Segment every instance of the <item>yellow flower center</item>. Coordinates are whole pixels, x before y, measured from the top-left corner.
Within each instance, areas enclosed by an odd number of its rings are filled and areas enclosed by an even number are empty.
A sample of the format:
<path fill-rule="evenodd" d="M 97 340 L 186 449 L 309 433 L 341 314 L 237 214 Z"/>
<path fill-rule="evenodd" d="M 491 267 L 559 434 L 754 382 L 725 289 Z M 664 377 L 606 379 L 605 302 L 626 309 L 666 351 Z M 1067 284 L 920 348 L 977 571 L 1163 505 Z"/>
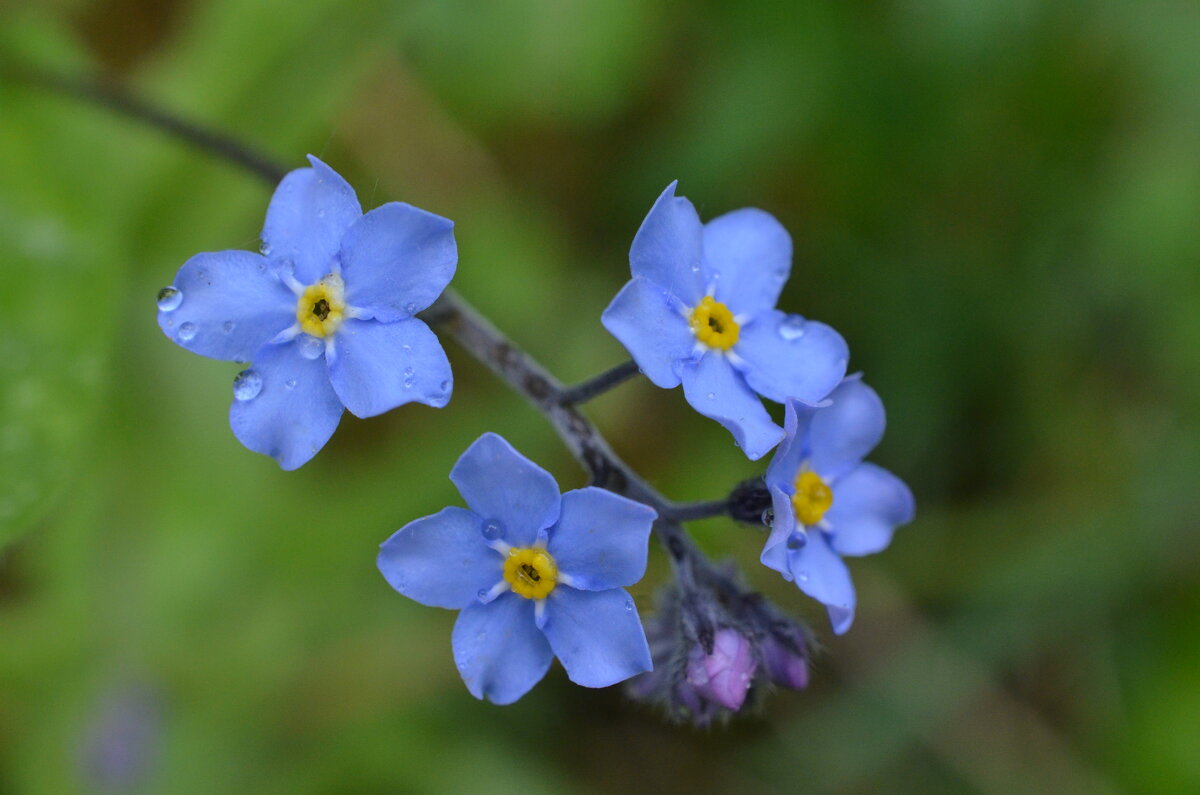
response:
<path fill-rule="evenodd" d="M 345 308 L 343 280 L 336 274 L 329 274 L 318 282 L 307 287 L 298 300 L 296 314 L 302 331 L 314 337 L 323 338 L 334 333 L 342 323 Z"/>
<path fill-rule="evenodd" d="M 821 477 L 814 472 L 806 470 L 799 473 L 795 481 L 795 492 L 792 498 L 794 509 L 797 517 L 804 526 L 817 525 L 833 503 L 833 492 Z"/>
<path fill-rule="evenodd" d="M 504 564 L 504 578 L 509 584 L 514 592 L 527 599 L 544 599 L 556 586 L 558 571 L 554 560 L 544 549 L 532 548 L 515 548 L 511 550 Z"/>
<path fill-rule="evenodd" d="M 710 296 L 706 296 L 693 311 L 689 322 L 694 334 L 700 342 L 710 347 L 728 351 L 739 339 L 740 327 L 725 304 L 716 301 Z"/>

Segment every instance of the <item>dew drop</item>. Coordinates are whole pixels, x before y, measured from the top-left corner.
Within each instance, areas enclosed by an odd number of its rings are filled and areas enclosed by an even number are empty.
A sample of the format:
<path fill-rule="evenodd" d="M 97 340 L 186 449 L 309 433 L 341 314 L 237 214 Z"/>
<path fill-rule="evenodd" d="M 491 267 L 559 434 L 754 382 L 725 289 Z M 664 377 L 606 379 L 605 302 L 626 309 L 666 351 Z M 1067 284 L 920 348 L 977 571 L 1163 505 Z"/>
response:
<path fill-rule="evenodd" d="M 489 589 L 480 589 L 477 593 L 477 597 L 480 602 L 485 602 L 489 594 Z"/>
<path fill-rule="evenodd" d="M 202 268 L 197 270 L 196 275 L 197 279 L 203 280 L 207 279 L 208 274 L 206 270 Z"/>
<path fill-rule="evenodd" d="M 263 256 L 270 256 L 272 251 L 271 246 L 265 241 L 263 241 L 260 247 L 260 251 Z"/>
<path fill-rule="evenodd" d="M 700 271 L 700 267 L 699 263 L 694 263 L 691 265 L 691 269 L 693 273 L 699 273 Z"/>
<path fill-rule="evenodd" d="M 414 384 L 413 378 L 406 378 L 403 382 L 403 388 L 407 390 L 412 388 Z"/>
<path fill-rule="evenodd" d="M 406 344 L 402 346 L 402 350 L 406 353 L 411 352 L 412 348 L 411 349 L 411 345 Z"/>
<path fill-rule="evenodd" d="M 326 213 L 325 208 L 324 210 L 323 208 L 318 210 L 317 215 L 318 218 L 324 218 Z"/>
<path fill-rule="evenodd" d="M 767 527 L 772 527 L 774 520 L 774 512 L 772 508 L 767 508 L 762 511 L 760 519 L 763 525 Z"/>
<path fill-rule="evenodd" d="M 409 302 L 405 307 L 405 311 L 411 315 L 415 313 L 416 307 L 415 303 Z"/>
<path fill-rule="evenodd" d="M 807 543 L 807 535 L 802 532 L 793 532 L 788 538 L 786 542 L 788 549 L 795 550 L 802 549 Z"/>
<path fill-rule="evenodd" d="M 481 532 L 484 538 L 489 541 L 502 540 L 506 532 L 505 525 L 500 521 L 496 519 L 490 519 L 483 522 L 481 528 Z"/>
<path fill-rule="evenodd" d="M 796 579 L 801 582 L 806 582 L 809 580 L 809 576 L 807 572 L 797 572 Z"/>
<path fill-rule="evenodd" d="M 712 400 L 716 399 L 715 398 L 715 393 L 711 392 L 710 392 L 708 393 L 707 394 L 707 399 Z"/>
<path fill-rule="evenodd" d="M 285 381 L 285 387 L 288 389 L 293 389 L 296 387 L 297 383 L 296 379 L 289 379 Z"/>
<path fill-rule="evenodd" d="M 253 399 L 261 392 L 263 384 L 261 376 L 252 370 L 248 369 L 237 374 L 233 381 L 233 393 L 236 400 L 241 401 L 247 401 Z"/>
<path fill-rule="evenodd" d="M 781 321 L 778 327 L 778 332 L 780 337 L 785 340 L 790 341 L 801 338 L 805 332 L 805 321 L 801 316 L 795 315 L 790 315 Z"/>
<path fill-rule="evenodd" d="M 445 392 L 449 390 L 451 382 L 448 380 L 444 380 L 439 384 L 441 392 Z"/>
<path fill-rule="evenodd" d="M 183 300 L 183 296 L 182 292 L 173 286 L 165 286 L 158 293 L 156 302 L 158 309 L 165 312 L 169 312 L 173 311 L 179 307 Z"/>
<path fill-rule="evenodd" d="M 302 336 L 299 342 L 299 349 L 302 356 L 309 360 L 314 360 L 318 358 L 323 354 L 325 346 L 323 341 L 308 334 Z"/>
<path fill-rule="evenodd" d="M 232 321 L 227 321 L 222 324 L 222 329 L 225 334 L 230 334 L 236 329 L 236 324 Z"/>
<path fill-rule="evenodd" d="M 189 322 L 185 322 L 178 328 L 178 338 L 183 341 L 189 341 L 195 337 L 197 329 L 194 323 Z"/>
<path fill-rule="evenodd" d="M 407 379 L 411 379 L 414 375 L 414 368 L 410 366 L 404 369 L 404 374 Z"/>
<path fill-rule="evenodd" d="M 633 608 L 634 608 L 634 604 L 632 600 L 626 600 L 624 604 L 624 609 L 628 612 L 632 612 Z"/>

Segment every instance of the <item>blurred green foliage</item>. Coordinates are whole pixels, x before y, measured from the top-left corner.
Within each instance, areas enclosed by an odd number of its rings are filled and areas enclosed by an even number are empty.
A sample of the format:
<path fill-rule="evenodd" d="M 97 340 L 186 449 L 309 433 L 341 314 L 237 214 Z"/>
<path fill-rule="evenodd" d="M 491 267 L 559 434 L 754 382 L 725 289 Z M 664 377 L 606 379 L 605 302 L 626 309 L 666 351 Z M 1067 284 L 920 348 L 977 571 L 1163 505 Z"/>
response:
<path fill-rule="evenodd" d="M 890 431 L 875 458 L 913 484 L 920 515 L 884 555 L 854 562 L 861 614 L 851 634 L 832 639 L 814 605 L 755 563 L 761 535 L 718 519 L 695 526 L 713 554 L 731 556 L 778 603 L 813 619 L 827 644 L 808 693 L 774 695 L 756 715 L 708 733 L 666 725 L 616 692 L 573 689 L 559 670 L 511 709 L 476 702 L 463 689 L 449 657 L 450 612 L 424 609 L 393 594 L 373 567 L 376 545 L 404 522 L 458 501 L 445 473 L 479 433 L 495 429 L 574 488 L 583 478 L 539 417 L 451 345 L 457 391 L 448 410 L 412 406 L 362 423 L 350 417 L 315 461 L 293 474 L 239 447 L 225 423 L 233 366 L 188 355 L 163 339 L 154 322 L 153 295 L 195 251 L 255 247 L 269 189 L 246 174 L 128 120 L 5 78 L 0 84 L 0 281 L 5 288 L 0 404 L 0 690 L 0 791 L 543 792 L 882 790 L 1193 791 L 1200 788 L 1197 475 L 1200 470 L 1200 58 L 1200 5 L 1086 0 L 686 3 L 583 0 L 362 2 L 82 0 L 0 8 L 0 55 L 69 72 L 111 74 L 163 108 L 238 136 L 293 166 L 314 151 L 351 179 L 368 207 L 397 197 L 455 219 L 461 257 L 457 288 L 566 381 L 581 379 L 624 357 L 597 317 L 627 276 L 627 245 L 654 197 L 674 177 L 706 218 L 751 203 L 775 213 L 793 233 L 797 255 L 784 306 L 834 324 L 889 407 Z M 673 393 L 634 382 L 589 408 L 623 456 L 674 498 L 711 498 L 758 469 Z M 122 708 L 146 731 L 105 757 L 97 745 L 120 734 Z M 634 594 L 645 611 L 665 571 L 658 559 Z"/>

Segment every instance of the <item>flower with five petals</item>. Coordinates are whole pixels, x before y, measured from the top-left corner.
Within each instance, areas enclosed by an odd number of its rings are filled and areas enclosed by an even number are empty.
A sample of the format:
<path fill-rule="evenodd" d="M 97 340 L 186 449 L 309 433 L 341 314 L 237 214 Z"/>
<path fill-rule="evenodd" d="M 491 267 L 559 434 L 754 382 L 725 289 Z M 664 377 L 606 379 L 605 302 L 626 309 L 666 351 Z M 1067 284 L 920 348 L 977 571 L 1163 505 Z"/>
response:
<path fill-rule="evenodd" d="M 682 384 L 686 400 L 696 411 L 725 425 L 750 460 L 759 459 L 782 439 L 783 431 L 772 420 L 757 396 L 782 403 L 790 398 L 811 402 L 822 400 L 844 377 L 848 358 L 846 342 L 832 327 L 773 308 L 790 271 L 792 248 L 790 235 L 772 215 L 754 208 L 738 209 L 702 224 L 690 200 L 675 196 L 675 182 L 660 195 L 636 234 L 630 253 L 632 278 L 603 312 L 602 323 L 629 351 L 639 367 L 655 385 L 671 389 Z"/>
<path fill-rule="evenodd" d="M 885 428 L 885 412 L 878 395 L 856 375 L 846 379 L 820 407 L 788 400 L 785 418 L 786 435 L 767 470 L 765 481 L 772 498 L 774 520 L 760 561 L 794 581 L 802 591 L 825 605 L 835 632 L 840 635 L 849 629 L 854 617 L 856 594 L 843 556 L 861 556 L 881 551 L 889 545 L 895 528 L 911 521 L 915 511 L 914 497 L 908 487 L 892 473 L 862 459 L 879 443 Z"/>
<path fill-rule="evenodd" d="M 556 655 L 573 682 L 588 687 L 607 687 L 651 668 L 650 652 L 636 608 L 625 588 L 641 579 L 646 567 L 648 537 L 656 514 L 653 508 L 592 486 L 560 494 L 553 476 L 523 456 L 498 434 L 486 433 L 463 453 L 449 475 L 470 508 L 451 507 L 409 523 L 381 545 L 378 561 L 380 572 L 398 592 L 425 605 L 460 610 L 452 635 L 455 662 L 471 694 L 503 705 L 516 701 L 542 679 Z"/>
<path fill-rule="evenodd" d="M 158 322 L 165 334 L 182 347 L 206 357 L 254 363 L 235 378 L 230 423 L 235 436 L 249 449 L 274 457 L 284 470 L 295 469 L 308 461 L 331 437 L 345 408 L 360 417 L 370 417 L 412 401 L 442 408 L 449 400 L 453 385 L 449 363 L 435 334 L 415 315 L 438 298 L 456 271 L 457 253 L 452 221 L 400 202 L 385 203 L 364 215 L 352 187 L 322 161 L 310 155 L 311 166 L 287 173 L 270 200 L 262 236 L 262 254 L 238 250 L 196 254 L 182 265 L 172 285 L 159 291 Z"/>

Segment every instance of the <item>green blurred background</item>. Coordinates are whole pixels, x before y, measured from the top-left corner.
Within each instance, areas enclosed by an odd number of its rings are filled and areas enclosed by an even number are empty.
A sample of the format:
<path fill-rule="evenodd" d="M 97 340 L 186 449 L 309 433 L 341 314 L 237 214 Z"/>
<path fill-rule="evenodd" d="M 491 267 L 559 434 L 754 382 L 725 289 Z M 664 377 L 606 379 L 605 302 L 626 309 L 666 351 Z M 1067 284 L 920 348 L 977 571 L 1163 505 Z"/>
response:
<path fill-rule="evenodd" d="M 582 379 L 625 358 L 597 318 L 628 275 L 628 244 L 655 197 L 675 177 L 705 218 L 748 204 L 772 211 L 793 233 L 796 256 L 783 307 L 834 324 L 889 407 L 890 430 L 874 458 L 908 480 L 918 497 L 918 517 L 883 555 L 851 562 L 861 602 L 854 630 L 836 639 L 816 606 L 755 561 L 762 535 L 720 519 L 693 526 L 712 554 L 737 558 L 755 584 L 817 628 L 825 645 L 808 692 L 779 694 L 726 729 L 671 727 L 618 692 L 572 688 L 559 668 L 513 708 L 471 699 L 450 661 L 451 612 L 423 608 L 392 593 L 373 566 L 377 544 L 405 522 L 459 501 L 446 475 L 460 451 L 485 429 L 499 432 L 574 488 L 584 477 L 540 418 L 447 340 L 457 387 L 447 410 L 411 406 L 365 422 L 349 416 L 317 459 L 293 474 L 240 447 L 226 425 L 234 365 L 193 357 L 164 339 L 155 324 L 154 294 L 193 252 L 255 247 L 270 189 L 245 172 L 128 120 L 6 79 L 0 86 L 0 282 L 5 288 L 0 404 L 0 792 L 464 792 L 1147 791 L 1200 790 L 1200 499 L 1195 483 L 1200 467 L 1200 6 L 1193 2 L 962 0 L 677 3 L 646 0 L 445 1 L 56 0 L 0 6 L 0 53 L 73 73 L 111 75 L 161 107 L 243 138 L 291 167 L 316 152 L 349 179 L 367 207 L 398 198 L 454 219 L 461 253 L 456 287 L 567 382 Z M 743 460 L 724 430 L 692 414 L 679 394 L 634 381 L 589 408 L 622 456 L 676 499 L 712 498 L 760 468 Z M 644 612 L 665 569 L 656 549 L 648 578 L 633 591 Z"/>

